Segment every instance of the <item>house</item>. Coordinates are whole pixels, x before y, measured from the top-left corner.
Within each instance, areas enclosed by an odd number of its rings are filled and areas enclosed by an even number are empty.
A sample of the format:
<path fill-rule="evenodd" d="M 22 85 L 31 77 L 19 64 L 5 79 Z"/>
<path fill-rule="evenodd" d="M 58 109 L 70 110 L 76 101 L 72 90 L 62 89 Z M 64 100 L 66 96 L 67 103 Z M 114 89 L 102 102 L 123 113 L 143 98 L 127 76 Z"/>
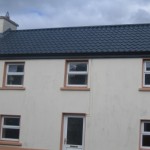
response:
<path fill-rule="evenodd" d="M 56 28 L 24 30 L 16 30 L 18 25 L 7 16 L 1 16 L 0 19 L 0 110 L 0 150 L 73 150 L 146 150 L 150 149 L 150 24 L 109 25 L 103 26 L 95 26 Z"/>

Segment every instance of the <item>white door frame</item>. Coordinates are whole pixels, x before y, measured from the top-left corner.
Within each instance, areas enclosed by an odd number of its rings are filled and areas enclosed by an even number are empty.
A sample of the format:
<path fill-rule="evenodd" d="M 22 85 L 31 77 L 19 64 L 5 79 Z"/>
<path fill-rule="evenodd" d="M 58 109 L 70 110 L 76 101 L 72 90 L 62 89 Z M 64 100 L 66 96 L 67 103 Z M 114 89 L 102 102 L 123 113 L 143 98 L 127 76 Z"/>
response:
<path fill-rule="evenodd" d="M 85 115 L 77 114 L 64 114 L 63 117 L 63 126 L 62 131 L 63 129 L 62 142 L 62 150 L 67 150 L 68 147 L 68 149 L 71 148 L 69 149 L 80 150 L 84 150 L 84 146 L 85 134 Z M 83 118 L 83 124 L 82 139 L 82 145 L 67 145 L 67 131 L 68 119 L 69 117 L 74 118 Z"/>

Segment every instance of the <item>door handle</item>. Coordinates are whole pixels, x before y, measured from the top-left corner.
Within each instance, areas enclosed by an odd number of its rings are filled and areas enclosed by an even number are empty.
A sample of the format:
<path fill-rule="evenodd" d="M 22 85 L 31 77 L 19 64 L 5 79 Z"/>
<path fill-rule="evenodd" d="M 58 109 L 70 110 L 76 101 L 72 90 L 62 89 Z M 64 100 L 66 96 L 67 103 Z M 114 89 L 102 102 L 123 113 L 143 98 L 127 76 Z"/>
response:
<path fill-rule="evenodd" d="M 67 142 L 67 138 L 64 138 L 64 144 L 68 143 Z"/>

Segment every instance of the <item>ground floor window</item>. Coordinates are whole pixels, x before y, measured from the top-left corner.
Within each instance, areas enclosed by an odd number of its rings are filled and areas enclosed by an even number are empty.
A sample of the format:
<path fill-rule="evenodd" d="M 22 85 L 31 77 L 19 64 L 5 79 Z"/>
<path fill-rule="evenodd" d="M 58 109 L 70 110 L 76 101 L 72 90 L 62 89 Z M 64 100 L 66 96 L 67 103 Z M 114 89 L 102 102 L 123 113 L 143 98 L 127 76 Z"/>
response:
<path fill-rule="evenodd" d="M 16 141 L 14 140 L 19 140 L 20 126 L 20 116 L 2 116 L 1 119 L 1 140 L 12 140 Z"/>
<path fill-rule="evenodd" d="M 141 128 L 141 147 L 144 148 L 150 148 L 150 121 L 142 121 Z"/>

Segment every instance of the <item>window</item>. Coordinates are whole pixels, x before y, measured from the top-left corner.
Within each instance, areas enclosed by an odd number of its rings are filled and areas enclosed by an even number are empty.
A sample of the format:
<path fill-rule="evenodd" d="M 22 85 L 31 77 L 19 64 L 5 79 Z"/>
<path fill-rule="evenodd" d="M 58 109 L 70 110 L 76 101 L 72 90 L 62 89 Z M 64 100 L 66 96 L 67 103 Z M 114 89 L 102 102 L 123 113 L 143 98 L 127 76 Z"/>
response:
<path fill-rule="evenodd" d="M 16 141 L 14 140 L 19 140 L 20 124 L 20 117 L 18 116 L 2 116 L 1 129 L 1 140 L 12 140 Z"/>
<path fill-rule="evenodd" d="M 67 72 L 66 70 L 67 74 L 66 81 L 66 86 L 82 87 L 87 87 L 88 81 L 88 61 L 67 61 Z"/>
<path fill-rule="evenodd" d="M 141 130 L 141 147 L 144 148 L 150 148 L 150 121 L 142 121 Z"/>
<path fill-rule="evenodd" d="M 6 71 L 5 84 L 5 86 L 23 86 L 24 70 L 24 63 L 6 63 L 6 69 L 5 67 Z"/>
<path fill-rule="evenodd" d="M 150 87 L 150 61 L 144 61 L 144 76 L 143 74 L 144 77 L 143 82 L 143 86 L 146 87 Z"/>

